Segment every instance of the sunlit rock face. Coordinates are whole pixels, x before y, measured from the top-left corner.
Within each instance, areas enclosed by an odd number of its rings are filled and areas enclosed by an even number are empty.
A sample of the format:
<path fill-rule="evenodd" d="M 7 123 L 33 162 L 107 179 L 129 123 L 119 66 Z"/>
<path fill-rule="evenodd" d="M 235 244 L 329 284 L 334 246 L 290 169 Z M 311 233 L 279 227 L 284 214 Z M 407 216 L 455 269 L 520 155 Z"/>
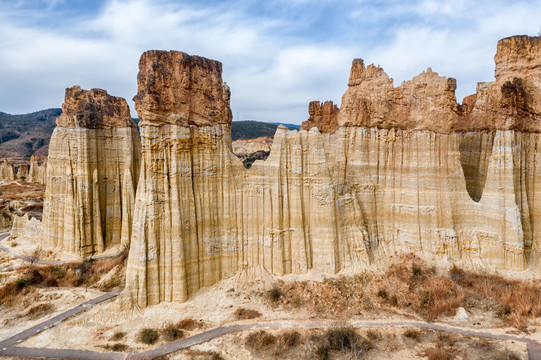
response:
<path fill-rule="evenodd" d="M 499 41 L 496 58 L 496 82 L 480 84 L 477 93 L 458 105 L 454 93 L 456 82 L 429 70 L 396 87 L 382 69 L 355 59 L 340 110 L 331 104 L 314 103 L 310 108 L 310 119 L 300 132 L 278 127 L 267 161 L 256 161 L 248 171 L 231 152 L 229 90 L 222 80 L 220 62 L 178 52 L 148 51 L 141 57 L 136 106 L 141 122 L 142 151 L 141 172 L 135 207 L 125 295 L 140 307 L 165 301 L 185 301 L 189 295 L 242 269 L 259 266 L 276 275 L 314 270 L 331 273 L 381 262 L 398 253 L 410 252 L 489 269 L 522 270 L 529 266 L 539 268 L 540 243 L 538 225 L 541 220 L 540 187 L 536 165 L 540 161 L 538 124 L 541 93 L 539 81 L 539 38 L 515 37 Z"/>
<path fill-rule="evenodd" d="M 83 257 L 104 251 L 114 246 L 127 247 L 130 240 L 134 200 L 139 173 L 140 151 L 140 144 L 135 125 L 130 116 L 128 105 L 124 99 L 108 95 L 106 91 L 100 89 L 84 90 L 77 86 L 67 89 L 62 113 L 50 141 L 46 175 L 46 187 L 42 231 L 43 246 Z"/>
<path fill-rule="evenodd" d="M 16 173 L 13 164 L 6 158 L 4 158 L 2 162 L 0 164 L 0 179 L 9 181 L 17 179 L 16 178 Z"/>
<path fill-rule="evenodd" d="M 46 184 L 46 168 L 47 164 L 46 159 L 47 158 L 43 159 L 35 155 L 32 155 L 30 161 L 30 166 L 28 176 L 28 181 L 42 184 Z"/>

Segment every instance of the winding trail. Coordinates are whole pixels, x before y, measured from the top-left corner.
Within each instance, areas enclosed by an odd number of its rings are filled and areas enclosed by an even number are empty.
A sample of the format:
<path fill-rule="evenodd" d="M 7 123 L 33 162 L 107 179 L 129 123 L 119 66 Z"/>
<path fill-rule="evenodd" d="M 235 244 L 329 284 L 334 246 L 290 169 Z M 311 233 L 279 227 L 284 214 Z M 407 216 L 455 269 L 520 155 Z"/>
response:
<path fill-rule="evenodd" d="M 341 323 L 335 320 L 279 321 L 264 321 L 249 323 L 239 323 L 215 328 L 190 337 L 173 342 L 148 351 L 126 353 L 114 352 L 103 352 L 69 349 L 54 349 L 21 347 L 13 346 L 18 343 L 47 329 L 52 327 L 69 318 L 85 311 L 95 305 L 116 297 L 121 291 L 107 293 L 87 301 L 52 318 L 14 335 L 0 342 L 0 357 L 11 356 L 31 358 L 99 360 L 104 359 L 122 360 L 151 359 L 193 346 L 233 332 L 260 329 L 300 329 L 325 328 Z M 384 328 L 413 327 L 447 332 L 484 338 L 503 340 L 511 340 L 527 344 L 529 360 L 541 360 L 541 343 L 535 340 L 521 336 L 477 330 L 421 321 L 368 321 L 352 320 L 347 323 L 356 328 Z M 0 244 L 0 249 L 15 257 L 25 260 L 30 261 L 28 256 L 12 254 L 9 249 Z M 34 263 L 45 264 L 58 264 L 73 263 L 73 261 L 65 262 L 38 261 Z M 0 235 L 0 241 L 6 238 L 10 234 Z M 113 257 L 119 254 L 96 257 L 93 258 Z"/>

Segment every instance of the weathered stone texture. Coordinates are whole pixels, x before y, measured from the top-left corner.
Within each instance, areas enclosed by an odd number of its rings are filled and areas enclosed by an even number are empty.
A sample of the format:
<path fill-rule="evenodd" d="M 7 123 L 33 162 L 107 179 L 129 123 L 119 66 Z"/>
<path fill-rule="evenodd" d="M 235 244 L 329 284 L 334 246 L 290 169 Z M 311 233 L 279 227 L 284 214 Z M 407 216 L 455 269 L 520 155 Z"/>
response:
<path fill-rule="evenodd" d="M 532 104 L 523 121 L 530 132 L 517 131 L 516 122 L 524 113 L 517 110 L 522 103 L 535 104 L 541 93 L 528 73 L 523 68 L 520 82 L 499 77 L 487 86 L 500 91 L 484 93 L 485 85 L 480 85 L 478 93 L 460 105 L 456 104 L 454 80 L 442 77 L 429 70 L 396 88 L 381 68 L 354 60 L 349 83 L 338 116 L 339 127 L 332 135 L 313 128 L 309 131 L 289 131 L 281 125 L 276 132 L 269 158 L 246 171 L 231 152 L 229 94 L 222 80 L 220 63 L 180 53 L 151 51 L 144 54 L 140 63 L 139 92 L 135 99 L 142 122 L 142 168 L 136 199 L 125 296 L 141 307 L 165 301 L 183 301 L 201 288 L 228 277 L 240 269 L 262 267 L 273 274 L 304 273 L 311 269 L 331 273 L 385 260 L 396 253 L 411 252 L 465 263 L 473 267 L 519 270 L 540 267 L 541 242 L 537 224 L 541 222 L 540 182 L 536 164 L 541 161 L 539 132 L 533 131 L 538 114 Z M 213 91 L 214 96 L 197 96 L 197 105 L 190 105 L 193 94 L 203 83 Z M 497 121 L 479 131 L 483 118 L 502 119 L 512 114 L 511 123 Z M 499 44 L 498 53 L 513 47 L 504 42 Z M 506 66 L 500 65 L 497 74 L 506 74 Z M 504 89 L 508 80 L 512 90 Z"/>
<path fill-rule="evenodd" d="M 334 133 L 338 128 L 338 119 L 339 109 L 337 105 L 334 105 L 332 101 L 327 101 L 323 103 L 317 101 L 313 101 L 309 103 L 309 118 L 301 124 L 300 130 L 309 130 L 313 127 L 317 127 L 320 132 L 329 133 Z"/>
<path fill-rule="evenodd" d="M 42 158 L 32 154 L 30 161 L 30 167 L 28 175 L 28 181 L 42 184 L 46 184 L 46 172 L 47 162 L 46 158 Z"/>
<path fill-rule="evenodd" d="M 7 158 L 4 158 L 4 159 L 0 165 L 0 179 L 5 180 L 15 180 L 16 178 L 16 173 L 13 164 L 11 164 Z"/>
<path fill-rule="evenodd" d="M 66 97 L 62 114 L 57 120 L 57 125 L 50 140 L 48 161 L 46 173 L 46 189 L 44 206 L 42 242 L 44 246 L 84 257 L 99 252 L 116 245 L 128 246 L 131 232 L 131 220 L 137 181 L 139 173 L 140 143 L 134 123 L 131 119 L 128 106 L 124 99 L 108 95 L 104 90 L 94 89 L 87 91 L 76 86 L 66 90 Z"/>

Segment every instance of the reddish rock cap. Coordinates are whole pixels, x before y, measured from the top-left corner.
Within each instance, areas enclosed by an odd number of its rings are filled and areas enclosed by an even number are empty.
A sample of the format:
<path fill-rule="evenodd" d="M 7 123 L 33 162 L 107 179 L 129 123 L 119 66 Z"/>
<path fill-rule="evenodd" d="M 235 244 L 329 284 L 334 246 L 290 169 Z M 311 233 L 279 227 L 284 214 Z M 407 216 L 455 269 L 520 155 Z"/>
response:
<path fill-rule="evenodd" d="M 151 50 L 142 54 L 139 64 L 138 85 L 138 93 L 134 98 L 136 110 L 143 123 L 156 125 L 165 124 L 209 126 L 216 124 L 230 124 L 232 119 L 230 107 L 230 89 L 222 79 L 222 64 L 218 61 L 212 60 L 197 56 L 191 56 L 185 53 L 177 51 L 163 51 Z"/>
<path fill-rule="evenodd" d="M 62 106 L 62 114 L 57 118 L 56 122 L 57 126 L 66 127 L 79 127 L 92 129 L 96 129 L 118 127 L 135 127 L 135 124 L 131 118 L 129 108 L 125 99 L 120 97 L 111 96 L 105 90 L 99 89 L 84 90 L 78 86 L 74 86 L 66 90 L 64 103 Z"/>

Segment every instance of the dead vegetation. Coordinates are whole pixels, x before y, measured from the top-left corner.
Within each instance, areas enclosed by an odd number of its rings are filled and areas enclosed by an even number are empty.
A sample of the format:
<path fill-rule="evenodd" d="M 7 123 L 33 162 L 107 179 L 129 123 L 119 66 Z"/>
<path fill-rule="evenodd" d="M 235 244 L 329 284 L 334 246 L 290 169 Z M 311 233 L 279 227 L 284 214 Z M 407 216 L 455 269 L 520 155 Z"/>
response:
<path fill-rule="evenodd" d="M 493 312 L 505 325 L 512 326 L 523 331 L 527 330 L 528 320 L 541 316 L 541 287 L 539 282 L 511 280 L 507 280 L 497 275 L 478 274 L 453 267 L 448 274 L 439 274 L 434 267 L 430 267 L 413 254 L 401 256 L 400 261 L 391 265 L 384 273 L 365 273 L 352 276 L 343 276 L 327 278 L 323 282 L 307 281 L 288 283 L 281 282 L 268 292 L 266 296 L 271 305 L 293 310 L 301 307 L 312 313 L 316 313 L 318 317 L 339 318 L 354 316 L 364 312 L 401 310 L 414 316 L 419 316 L 428 321 L 434 321 L 443 316 L 454 316 L 459 306 L 471 311 Z"/>
<path fill-rule="evenodd" d="M 241 307 L 238 307 L 234 314 L 235 316 L 238 320 L 244 320 L 257 318 L 262 316 L 262 314 L 258 311 L 250 309 L 246 309 Z"/>
<path fill-rule="evenodd" d="M 244 345 L 250 352 L 252 358 L 277 359 L 316 359 L 320 360 L 333 359 L 370 359 L 375 357 L 380 358 L 382 354 L 389 355 L 394 351 L 411 350 L 419 357 L 431 360 L 476 359 L 507 359 L 518 360 L 520 356 L 507 348 L 497 340 L 472 338 L 464 335 L 447 334 L 440 331 L 408 329 L 400 334 L 401 330 L 389 331 L 356 329 L 344 323 L 327 329 L 276 331 L 261 330 L 249 333 L 244 338 Z"/>
<path fill-rule="evenodd" d="M 0 287 L 0 307 L 10 307 L 17 303 L 20 303 L 23 298 L 35 293 L 37 288 L 56 287 L 62 286 L 66 287 L 95 286 L 100 289 L 106 291 L 122 284 L 122 279 L 117 276 L 112 277 L 111 281 L 97 286 L 96 285 L 107 273 L 116 268 L 121 268 L 125 266 L 126 252 L 119 257 L 95 260 L 91 259 L 84 260 L 83 262 L 63 265 L 49 265 L 41 266 L 34 263 L 28 266 L 24 267 L 18 269 L 16 277 L 3 283 Z"/>

